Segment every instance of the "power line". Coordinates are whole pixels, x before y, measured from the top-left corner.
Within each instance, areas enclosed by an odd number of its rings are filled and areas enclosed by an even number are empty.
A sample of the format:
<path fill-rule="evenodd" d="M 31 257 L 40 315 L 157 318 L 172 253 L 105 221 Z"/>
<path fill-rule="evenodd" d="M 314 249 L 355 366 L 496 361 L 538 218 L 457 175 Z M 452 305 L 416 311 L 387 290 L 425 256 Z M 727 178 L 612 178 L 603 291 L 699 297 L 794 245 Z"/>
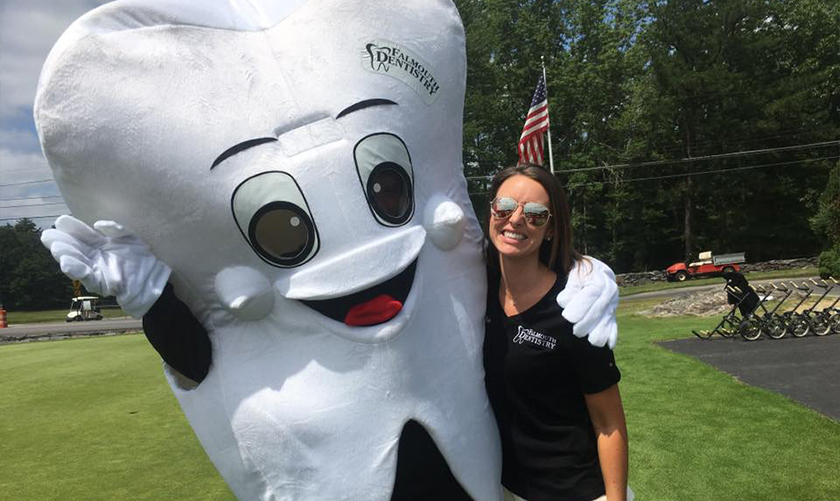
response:
<path fill-rule="evenodd" d="M 727 135 L 725 138 L 705 136 L 694 140 L 691 145 L 693 150 L 697 151 L 709 149 L 710 147 L 722 144 L 746 144 L 764 142 L 781 138 L 797 138 L 801 136 L 813 135 L 828 130 L 834 130 L 835 126 L 826 125 L 818 128 L 806 129 L 794 128 L 780 129 L 775 130 L 773 134 L 750 134 L 738 136 Z M 657 151 L 663 152 L 668 152 L 685 151 L 686 144 L 672 144 L 670 145 L 656 145 Z"/>
<path fill-rule="evenodd" d="M 809 163 L 824 160 L 839 159 L 840 155 L 834 155 L 825 157 L 774 163 L 724 169 L 720 169 L 697 172 L 666 175 L 641 178 L 637 178 L 615 181 L 606 181 L 563 185 L 564 188 L 577 188 L 586 186 L 597 185 L 626 183 L 644 181 L 684 177 L 695 175 L 703 175 L 728 172 L 749 170 L 784 165 L 803 163 Z M 473 195 L 485 195 L 490 192 L 478 192 L 469 194 Z"/>
<path fill-rule="evenodd" d="M 724 138 L 718 137 L 710 137 L 706 136 L 693 140 L 691 144 L 693 149 L 698 150 L 709 148 L 711 146 L 721 144 L 751 143 L 762 142 L 773 139 L 784 138 L 794 138 L 802 136 L 809 136 L 822 133 L 829 130 L 833 131 L 837 128 L 832 125 L 822 125 L 824 126 L 807 129 L 803 129 L 798 127 L 792 127 L 784 129 L 776 129 L 769 134 L 771 131 L 766 131 L 768 134 L 746 134 L 738 136 L 728 135 Z M 656 151 L 661 153 L 685 150 L 685 144 L 671 144 L 667 145 L 659 144 L 655 144 Z M 566 134 L 560 134 L 554 144 L 571 141 Z M 492 160 L 474 160 L 473 162 L 481 165 L 494 164 Z"/>
<path fill-rule="evenodd" d="M 28 204 L 22 204 L 6 206 L 0 206 L 0 209 L 25 208 L 23 207 L 36 207 L 48 205 L 67 205 L 63 200 L 59 202 L 47 202 Z"/>
<path fill-rule="evenodd" d="M 840 146 L 840 141 L 835 140 L 815 143 L 763 149 L 742 151 L 686 158 L 619 164 L 563 170 L 557 171 L 557 173 L 568 173 L 612 169 L 687 163 L 726 158 L 731 158 L 776 152 L 833 146 Z M 468 180 L 493 178 L 489 175 L 487 176 L 472 176 L 465 178 Z"/>
<path fill-rule="evenodd" d="M 807 129 L 795 127 L 774 130 L 772 134 L 749 134 L 738 136 L 733 136 L 729 135 L 725 138 L 711 137 L 705 137 L 692 141 L 692 147 L 696 150 L 706 149 L 710 146 L 723 143 L 730 144 L 763 142 L 770 139 L 787 138 L 796 138 L 802 136 L 814 135 L 829 130 L 835 131 L 836 127 L 832 125 L 822 125 L 824 126 Z M 676 151 L 683 151 L 686 145 L 680 144 L 663 145 L 658 144 L 655 147 L 657 152 L 662 153 Z M 480 165 L 488 165 L 497 166 L 496 162 L 492 160 L 483 160 L 477 159 L 466 163 Z M 566 136 L 561 134 L 555 144 L 565 142 L 562 138 Z M 609 146 L 604 143 L 598 143 Z"/>
<path fill-rule="evenodd" d="M 60 195 L 50 196 L 39 196 L 34 196 L 17 197 L 11 198 L 0 198 L 0 202 L 24 200 L 43 199 L 64 198 Z"/>
<path fill-rule="evenodd" d="M 648 166 L 667 164 L 690 163 L 699 161 L 746 156 L 776 152 L 840 145 L 840 141 L 827 141 L 827 142 L 772 148 L 727 153 L 685 158 L 674 160 L 662 160 L 636 163 L 616 164 L 604 166 L 564 170 L 563 172 L 579 172 L 597 170 L 603 170 L 613 168 L 622 168 Z"/>
<path fill-rule="evenodd" d="M 627 180 L 613 181 L 605 181 L 575 184 L 570 184 L 564 185 L 564 187 L 573 188 L 595 185 L 614 184 L 653 180 L 711 174 L 725 172 L 729 172 L 749 170 L 784 165 L 814 162 L 824 160 L 828 160 L 840 158 L 840 155 L 834 155 L 825 157 L 774 163 L 732 168 L 711 170 L 696 172 L 666 175 L 641 178 L 635 178 Z"/>
<path fill-rule="evenodd" d="M 26 216 L 8 217 L 0 218 L 0 221 L 16 220 L 25 219 L 37 219 L 52 218 L 56 218 L 65 214 L 54 214 L 56 215 L 33 216 Z"/>
<path fill-rule="evenodd" d="M 565 188 L 574 188 L 597 185 L 625 183 L 667 179 L 697 175 L 705 175 L 726 172 L 742 171 L 786 165 L 810 163 L 817 161 L 839 159 L 840 155 L 834 155 L 819 158 L 789 161 L 730 168 L 709 170 L 704 171 L 638 178 L 616 181 L 605 181 L 564 185 Z M 0 221 L 15 220 L 26 218 L 29 219 L 36 219 L 51 218 L 60 216 L 61 214 L 56 215 L 36 216 L 28 216 L 8 217 L 0 218 Z M 59 205 L 64 203 L 62 202 L 0 207 L 0 209 L 27 207 L 33 207 L 45 205 Z M 466 179 L 483 179 L 491 176 L 477 176 Z M 487 192 L 473 193 L 473 195 L 480 195 L 487 194 Z M 833 143 L 840 143 L 836 141 Z"/>
<path fill-rule="evenodd" d="M 45 182 L 54 182 L 54 179 L 50 178 L 48 179 L 36 180 L 32 181 L 20 182 L 16 183 L 0 184 L 0 187 L 15 186 L 17 186 L 29 184 L 33 184 Z"/>
<path fill-rule="evenodd" d="M 14 169 L 6 169 L 0 170 L 0 172 L 5 173 L 32 171 L 35 171 L 48 169 L 51 167 L 48 165 L 40 165 L 32 167 L 22 167 Z"/>

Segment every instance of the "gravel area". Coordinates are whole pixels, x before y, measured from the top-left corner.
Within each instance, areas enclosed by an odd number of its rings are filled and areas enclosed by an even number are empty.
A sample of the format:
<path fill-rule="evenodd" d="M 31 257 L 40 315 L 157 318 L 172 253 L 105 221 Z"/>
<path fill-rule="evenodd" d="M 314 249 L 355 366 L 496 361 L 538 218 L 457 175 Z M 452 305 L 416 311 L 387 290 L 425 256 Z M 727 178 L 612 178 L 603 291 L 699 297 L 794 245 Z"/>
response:
<path fill-rule="evenodd" d="M 697 292 L 681 294 L 681 295 L 667 300 L 660 303 L 648 310 L 642 311 L 641 314 L 650 317 L 665 317 L 689 315 L 696 316 L 702 316 L 721 315 L 726 313 L 732 307 L 727 302 L 726 294 L 723 290 L 711 291 L 706 290 Z"/>

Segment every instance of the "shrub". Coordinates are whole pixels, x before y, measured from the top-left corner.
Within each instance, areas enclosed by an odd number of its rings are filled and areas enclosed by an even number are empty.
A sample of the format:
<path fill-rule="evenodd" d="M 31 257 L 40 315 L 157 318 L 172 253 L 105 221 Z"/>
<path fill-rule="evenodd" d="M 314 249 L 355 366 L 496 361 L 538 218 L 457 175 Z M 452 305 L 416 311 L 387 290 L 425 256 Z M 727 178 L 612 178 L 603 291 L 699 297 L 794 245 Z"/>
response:
<path fill-rule="evenodd" d="M 828 278 L 830 275 L 840 280 L 840 245 L 835 245 L 834 247 L 821 253 L 819 259 L 819 270 L 821 278 Z"/>

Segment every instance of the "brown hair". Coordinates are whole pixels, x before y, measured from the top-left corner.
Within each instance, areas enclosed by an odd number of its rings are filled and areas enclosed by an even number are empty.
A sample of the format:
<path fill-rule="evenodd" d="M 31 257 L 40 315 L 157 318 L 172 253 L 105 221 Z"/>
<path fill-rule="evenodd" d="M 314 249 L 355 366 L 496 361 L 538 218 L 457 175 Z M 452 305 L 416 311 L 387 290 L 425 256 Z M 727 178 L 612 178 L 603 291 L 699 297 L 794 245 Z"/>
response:
<path fill-rule="evenodd" d="M 543 241 L 539 251 L 539 260 L 550 269 L 561 274 L 566 275 L 571 271 L 574 261 L 582 259 L 582 255 L 574 249 L 570 213 L 565 193 L 556 178 L 543 167 L 535 164 L 525 163 L 504 169 L 495 175 L 492 181 L 489 195 L 490 200 L 495 199 L 498 189 L 507 179 L 519 175 L 525 176 L 539 183 L 545 190 L 549 197 L 550 210 L 552 215 L 549 222 L 552 233 L 552 239 Z M 499 271 L 499 261 L 498 252 L 488 236 L 492 217 L 488 210 L 487 231 L 485 237 L 485 257 L 488 264 L 494 271 Z"/>

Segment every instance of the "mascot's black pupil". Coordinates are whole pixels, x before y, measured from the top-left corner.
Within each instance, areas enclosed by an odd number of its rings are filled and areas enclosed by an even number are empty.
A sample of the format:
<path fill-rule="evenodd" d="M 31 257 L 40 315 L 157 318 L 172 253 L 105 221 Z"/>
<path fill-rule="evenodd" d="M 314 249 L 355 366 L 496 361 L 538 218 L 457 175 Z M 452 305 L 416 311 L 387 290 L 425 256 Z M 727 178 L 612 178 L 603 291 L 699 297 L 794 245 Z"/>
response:
<path fill-rule="evenodd" d="M 387 162 L 379 165 L 372 171 L 368 180 L 368 196 L 373 208 L 379 216 L 390 223 L 400 224 L 410 215 L 411 203 L 411 182 L 404 169 L 393 163 Z"/>
<path fill-rule="evenodd" d="M 310 218 L 296 205 L 286 202 L 277 202 L 263 207 L 257 213 L 252 220 L 250 227 L 251 241 L 260 253 L 267 259 L 280 265 L 293 265 L 305 259 L 313 244 L 313 231 Z"/>

